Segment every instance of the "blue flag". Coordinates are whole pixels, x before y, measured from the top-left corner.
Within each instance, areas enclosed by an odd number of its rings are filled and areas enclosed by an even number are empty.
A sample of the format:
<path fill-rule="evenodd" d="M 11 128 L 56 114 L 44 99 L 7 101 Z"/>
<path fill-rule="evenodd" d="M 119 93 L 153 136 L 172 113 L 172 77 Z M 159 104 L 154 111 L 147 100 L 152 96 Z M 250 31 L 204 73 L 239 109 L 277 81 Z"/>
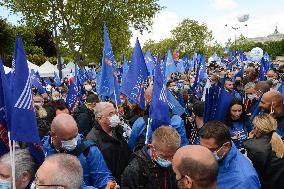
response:
<path fill-rule="evenodd" d="M 260 66 L 259 81 L 264 81 L 266 76 L 265 67 L 265 61 L 263 57 L 262 56 Z"/>
<path fill-rule="evenodd" d="M 165 77 L 172 74 L 173 73 L 175 73 L 177 71 L 176 66 L 173 59 L 172 54 L 170 49 L 168 49 L 164 63 L 165 69 L 165 75 L 164 75 Z"/>
<path fill-rule="evenodd" d="M 225 48 L 224 52 L 222 53 L 225 54 L 226 54 L 230 52 L 230 48 Z"/>
<path fill-rule="evenodd" d="M 108 96 L 108 97 L 116 95 L 116 98 L 118 101 L 119 97 L 119 91 L 115 91 L 116 85 L 116 81 L 118 84 L 118 75 L 117 68 L 115 64 L 114 54 L 113 54 L 111 45 L 107 31 L 106 25 L 104 22 L 104 43 L 103 54 L 101 70 L 101 74 L 99 84 L 100 82 L 97 92 L 100 96 L 104 97 Z"/>
<path fill-rule="evenodd" d="M 45 86 L 50 85 L 52 85 L 52 83 L 49 78 L 50 77 L 48 77 L 44 79 L 44 82 Z"/>
<path fill-rule="evenodd" d="M 145 107 L 145 103 L 144 94 L 146 83 L 145 85 L 148 75 L 148 71 L 145 62 L 143 54 L 138 38 L 137 38 L 136 42 L 132 56 L 131 63 L 126 77 L 123 81 L 122 83 L 121 92 L 127 96 L 132 102 L 139 104 L 139 105 L 143 110 Z"/>
<path fill-rule="evenodd" d="M 37 88 L 38 92 L 41 94 L 45 93 L 45 90 L 42 85 L 40 79 L 39 73 L 34 71 L 33 69 L 32 69 L 30 74 L 31 80 L 32 85 Z"/>
<path fill-rule="evenodd" d="M 176 66 L 177 72 L 181 73 L 182 75 L 185 71 L 185 69 L 183 60 L 180 60 L 176 62 Z"/>
<path fill-rule="evenodd" d="M 77 86 L 70 80 L 69 88 L 68 90 L 68 94 L 66 100 L 66 102 L 68 106 L 71 111 L 71 112 L 75 112 L 74 111 L 79 104 L 80 100 L 80 94 L 79 94 L 80 92 Z"/>
<path fill-rule="evenodd" d="M 58 87 L 62 84 L 61 81 L 61 80 L 55 71 L 54 72 L 54 80 L 56 87 Z"/>
<path fill-rule="evenodd" d="M 168 89 L 166 92 L 167 94 L 168 104 L 170 108 L 172 111 L 172 113 L 180 116 L 184 113 L 185 113 L 185 110 L 176 99 Z"/>
<path fill-rule="evenodd" d="M 158 57 L 158 61 L 155 70 L 154 82 L 153 86 L 152 97 L 150 104 L 150 117 L 152 120 L 152 125 L 151 123 L 152 130 L 154 130 L 160 126 L 163 125 L 169 125 L 170 123 L 169 107 L 167 97 L 166 91 L 166 87 L 164 83 L 164 79 L 161 72 L 160 65 L 160 61 Z"/>
<path fill-rule="evenodd" d="M 122 80 L 124 80 L 126 76 L 129 69 L 129 66 L 126 59 L 124 55 L 123 54 L 123 58 L 122 71 Z"/>
<path fill-rule="evenodd" d="M 8 152 L 9 150 L 9 141 L 8 137 L 7 120 L 6 101 L 5 89 L 7 90 L 6 76 L 5 73 L 1 58 L 0 59 L 0 75 L 1 73 L 0 82 L 0 124 L 0 156 Z"/>
<path fill-rule="evenodd" d="M 40 144 L 40 140 L 37 126 L 35 112 L 33 104 L 33 100 L 31 86 L 31 80 L 24 47 L 23 44 L 21 35 L 19 32 L 16 42 L 13 60 L 12 69 L 12 94 L 11 103 L 12 105 L 10 114 L 11 118 L 10 132 L 11 136 L 11 140 L 20 141 L 30 143 L 35 143 Z"/>
<path fill-rule="evenodd" d="M 148 49 L 145 54 L 145 61 L 149 75 L 152 76 L 153 74 L 154 69 L 155 67 L 155 60 L 154 58 L 151 54 L 150 50 Z"/>
<path fill-rule="evenodd" d="M 90 80 L 96 80 L 96 72 L 94 68 L 92 68 L 88 70 L 88 76 Z"/>
<path fill-rule="evenodd" d="M 80 85 L 83 85 L 84 82 L 88 80 L 88 74 L 85 68 L 83 66 L 79 71 L 79 81 Z"/>

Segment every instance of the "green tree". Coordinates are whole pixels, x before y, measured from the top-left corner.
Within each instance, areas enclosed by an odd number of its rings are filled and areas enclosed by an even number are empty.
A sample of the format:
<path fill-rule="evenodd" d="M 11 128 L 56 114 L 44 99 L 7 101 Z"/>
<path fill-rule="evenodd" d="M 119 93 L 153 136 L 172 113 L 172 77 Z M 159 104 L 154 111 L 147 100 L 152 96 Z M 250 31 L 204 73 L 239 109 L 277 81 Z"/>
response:
<path fill-rule="evenodd" d="M 90 1 L 82 0 L 68 0 L 64 1 L 60 0 L 24 0 L 3 0 L 2 6 L 3 5 L 10 8 L 15 12 L 21 12 L 27 25 L 39 26 L 43 28 L 51 28 L 53 31 L 53 40 L 54 38 L 58 59 L 60 56 L 60 48 L 67 48 L 72 55 L 73 59 L 78 63 L 85 64 L 87 60 L 94 60 L 99 63 L 101 60 L 103 44 L 103 20 L 107 23 L 109 33 L 115 55 L 119 55 L 129 47 L 129 42 L 131 35 L 129 27 L 133 27 L 141 31 L 146 30 L 152 23 L 152 19 L 162 8 L 157 2 L 157 0 L 130 0 L 126 1 L 118 0 L 94 0 Z"/>
<path fill-rule="evenodd" d="M 184 47 L 187 51 L 191 52 L 195 51 L 199 51 L 201 52 L 205 50 L 207 45 L 209 45 L 212 40 L 213 40 L 212 35 L 212 31 L 209 31 L 209 30 L 206 24 L 204 23 L 201 24 L 194 20 L 186 19 L 184 19 L 176 28 L 171 31 L 173 38 L 177 44 Z"/>

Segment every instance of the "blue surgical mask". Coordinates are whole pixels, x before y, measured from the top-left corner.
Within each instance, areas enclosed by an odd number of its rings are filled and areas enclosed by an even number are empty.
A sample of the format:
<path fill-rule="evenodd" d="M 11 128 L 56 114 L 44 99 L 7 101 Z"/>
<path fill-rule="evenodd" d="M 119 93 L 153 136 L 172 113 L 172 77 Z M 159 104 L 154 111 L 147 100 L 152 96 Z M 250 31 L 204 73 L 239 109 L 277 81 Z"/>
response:
<path fill-rule="evenodd" d="M 218 162 L 219 161 L 222 159 L 222 157 L 220 157 L 217 155 L 217 151 L 213 151 L 212 154 Z"/>
<path fill-rule="evenodd" d="M 158 157 L 156 161 L 158 165 L 160 165 L 162 167 L 166 168 L 170 166 L 171 166 L 171 161 L 163 159 L 159 157 Z"/>
<path fill-rule="evenodd" d="M 0 179 L 0 188 L 3 189 L 12 189 L 11 183 L 8 181 Z"/>
<path fill-rule="evenodd" d="M 176 92 L 180 91 L 179 90 L 178 86 L 175 86 L 174 91 Z"/>
<path fill-rule="evenodd" d="M 190 86 L 188 85 L 184 85 L 184 89 L 187 90 L 191 89 L 190 88 Z"/>

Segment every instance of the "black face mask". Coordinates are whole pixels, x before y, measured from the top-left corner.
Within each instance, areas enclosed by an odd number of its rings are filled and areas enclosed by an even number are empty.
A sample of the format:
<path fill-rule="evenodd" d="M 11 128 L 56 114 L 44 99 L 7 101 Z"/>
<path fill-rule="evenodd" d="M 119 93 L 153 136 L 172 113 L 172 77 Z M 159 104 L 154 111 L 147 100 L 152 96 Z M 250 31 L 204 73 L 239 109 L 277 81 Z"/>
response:
<path fill-rule="evenodd" d="M 241 81 L 237 80 L 235 82 L 236 87 L 237 86 L 241 85 Z"/>

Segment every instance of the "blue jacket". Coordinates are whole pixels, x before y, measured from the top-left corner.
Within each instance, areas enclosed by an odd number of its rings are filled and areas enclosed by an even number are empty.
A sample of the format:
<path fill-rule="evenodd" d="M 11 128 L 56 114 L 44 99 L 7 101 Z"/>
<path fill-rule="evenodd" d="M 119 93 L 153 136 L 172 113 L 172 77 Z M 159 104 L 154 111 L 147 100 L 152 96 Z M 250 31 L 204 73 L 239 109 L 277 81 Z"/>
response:
<path fill-rule="evenodd" d="M 257 174 L 253 166 L 249 160 L 242 154 L 239 151 L 236 147 L 232 141 L 231 143 L 232 147 L 231 148 L 228 154 L 227 154 L 223 160 L 219 161 L 219 169 L 217 181 L 217 185 L 218 189 L 260 189 L 261 187 L 259 179 Z"/>
<path fill-rule="evenodd" d="M 128 141 L 128 144 L 131 150 L 133 151 L 136 146 L 140 135 L 144 132 L 146 128 L 146 124 L 143 117 L 139 117 L 134 123 L 132 127 L 132 131 Z M 185 129 L 184 122 L 181 117 L 177 115 L 173 115 L 171 118 L 171 126 L 176 129 L 179 134 L 181 138 L 181 146 L 184 146 L 188 144 L 189 143 L 187 138 Z"/>
<path fill-rule="evenodd" d="M 99 149 L 95 146 L 91 146 L 87 157 L 87 159 L 83 153 L 82 153 L 78 156 L 77 157 L 80 162 L 82 166 L 83 170 L 84 185 L 89 186 L 93 186 L 97 188 L 105 188 L 107 184 L 107 182 L 115 180 L 108 168 L 102 155 Z M 45 154 L 45 157 L 57 153 L 53 146 L 51 145 L 49 136 L 45 136 L 43 140 L 43 146 Z M 81 144 L 81 137 L 78 137 L 78 141 L 77 148 L 79 148 Z"/>

